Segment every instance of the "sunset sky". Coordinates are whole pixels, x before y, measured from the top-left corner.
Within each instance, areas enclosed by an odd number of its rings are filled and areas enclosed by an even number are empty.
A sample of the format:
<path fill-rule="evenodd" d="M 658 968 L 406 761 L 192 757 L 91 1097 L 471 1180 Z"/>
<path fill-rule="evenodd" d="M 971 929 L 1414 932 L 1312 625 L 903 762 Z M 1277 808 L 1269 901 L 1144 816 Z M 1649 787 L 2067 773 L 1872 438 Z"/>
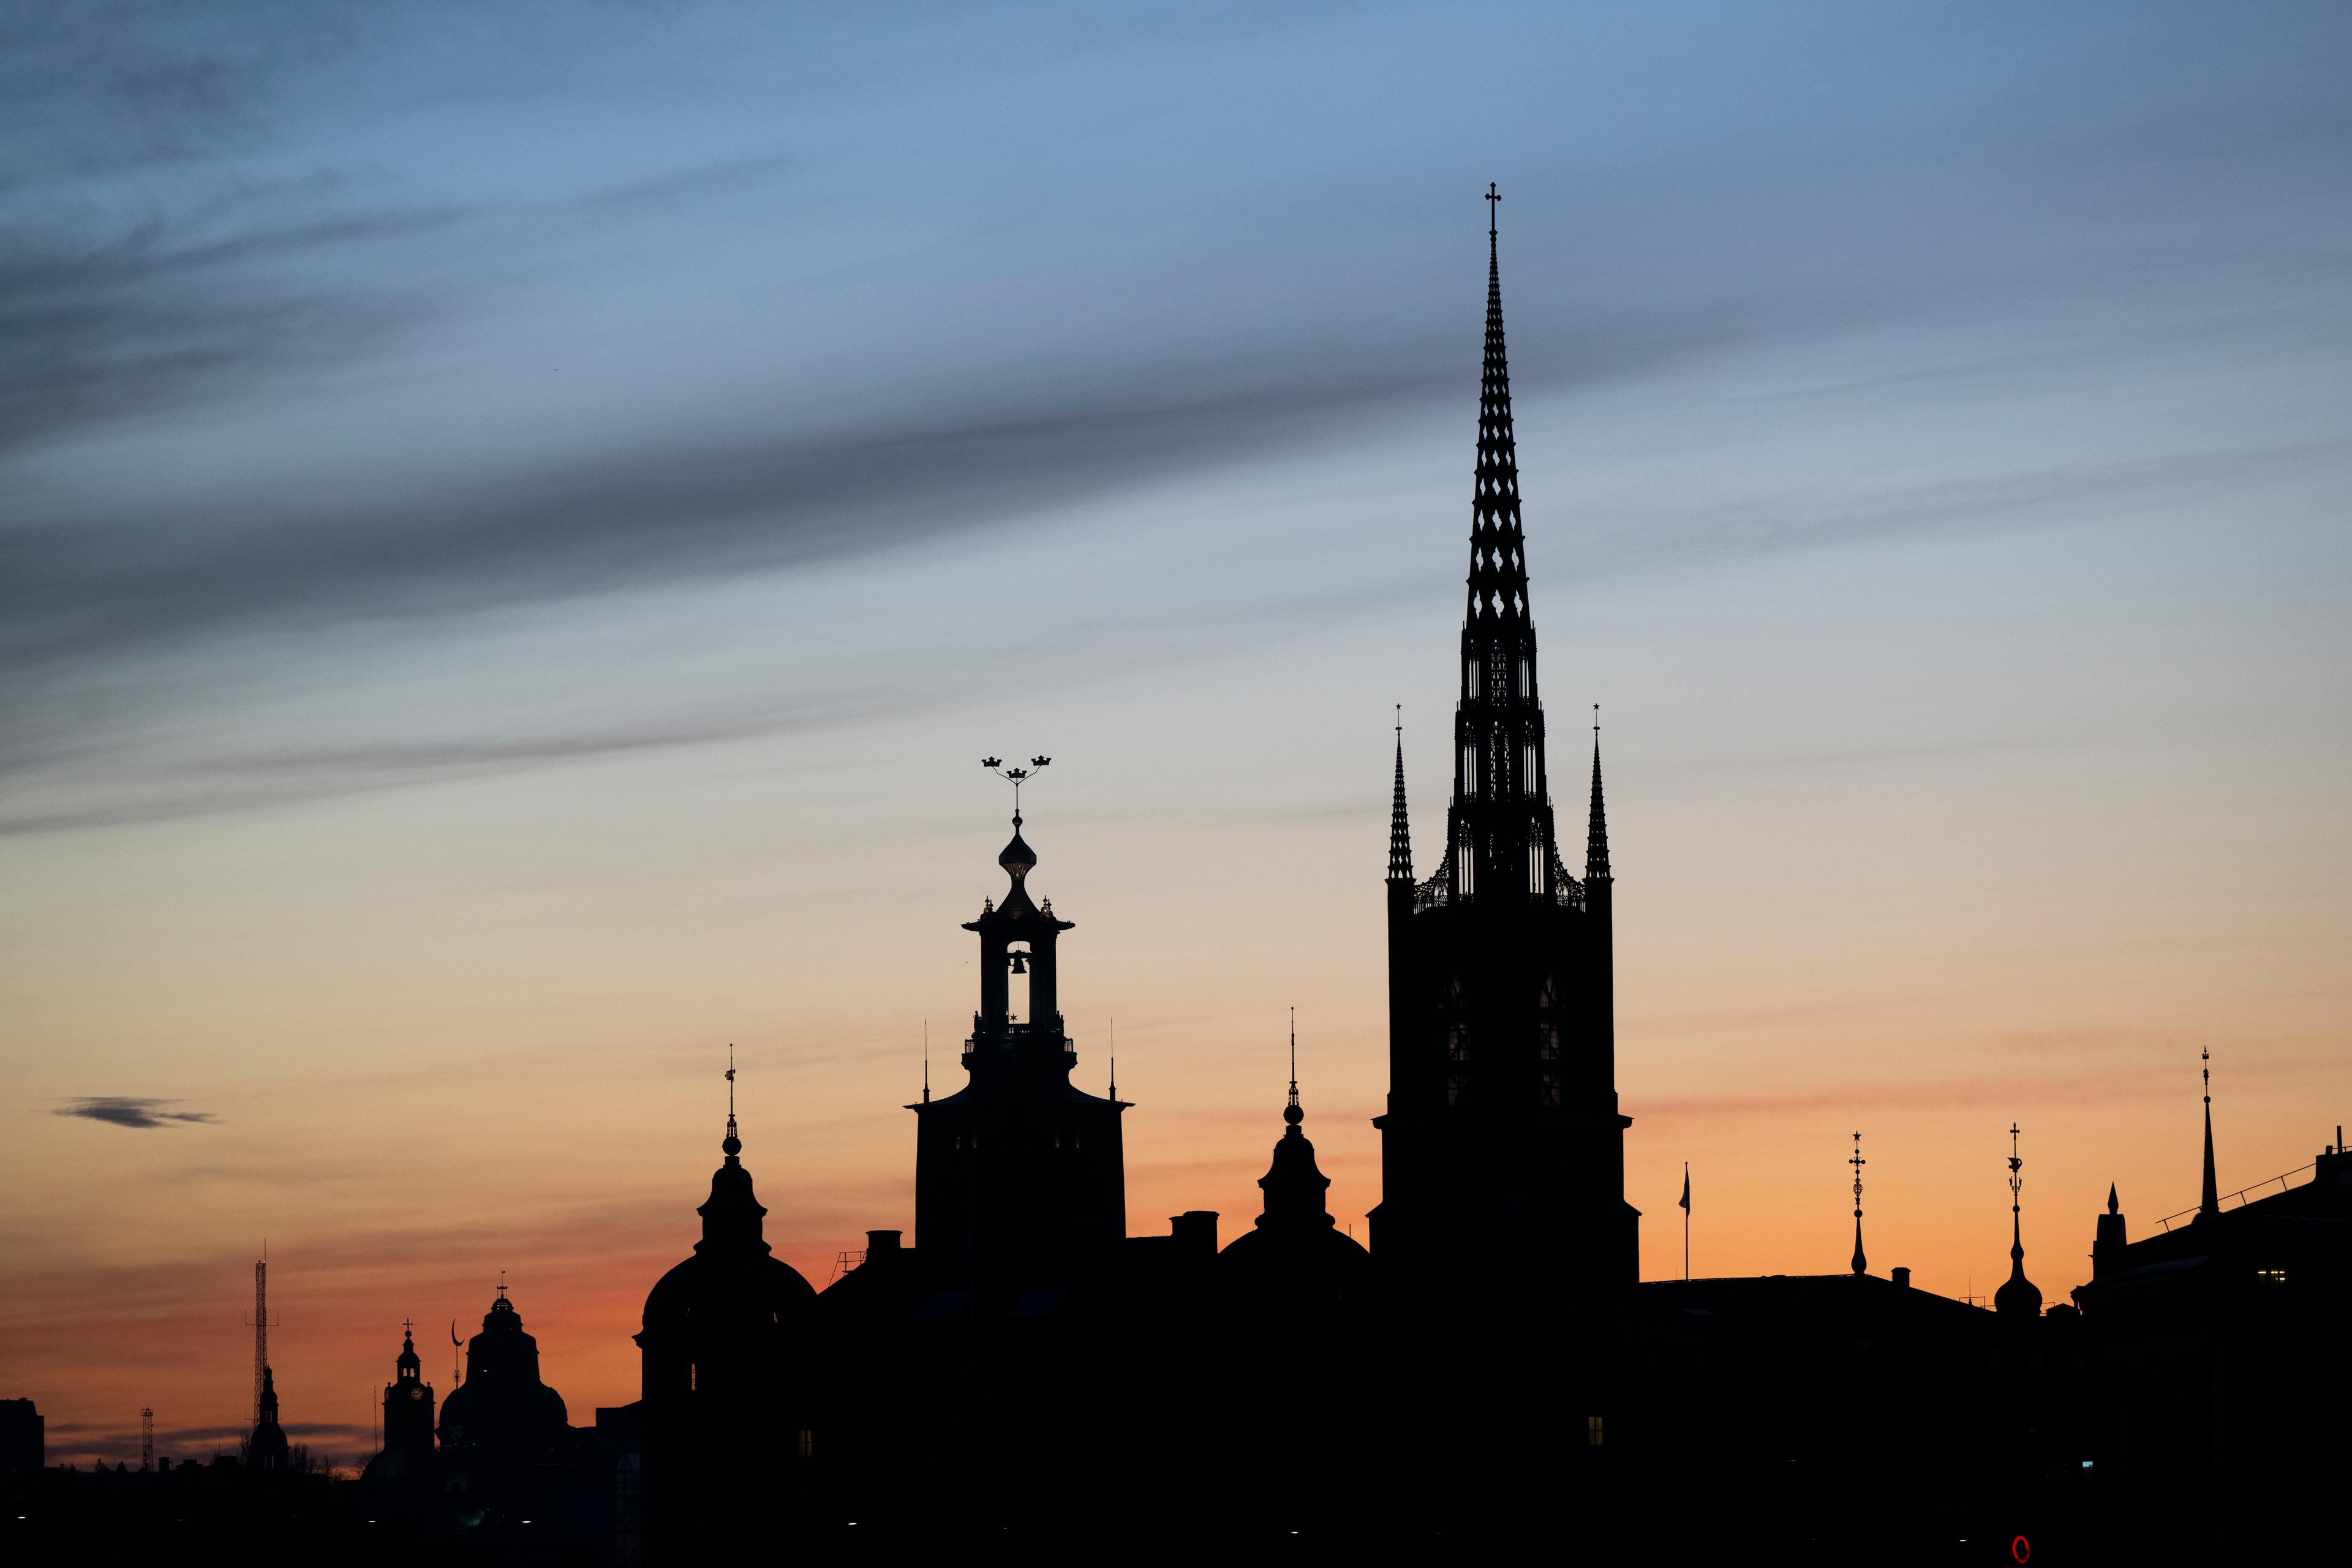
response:
<path fill-rule="evenodd" d="M 184 1458 L 233 1447 L 249 1415 L 251 1262 L 268 1237 L 288 1427 L 338 1463 L 358 1462 L 407 1316 L 439 1388 L 504 1270 L 575 1424 L 632 1397 L 644 1292 L 691 1244 L 722 1128 L 728 1043 L 770 1239 L 820 1288 L 867 1228 L 908 1226 L 925 1020 L 943 1087 L 977 994 L 971 918 L 997 891 L 1009 800 L 981 755 L 1055 757 L 1025 800 L 1086 1087 L 1101 1089 L 1116 1017 L 1133 1234 L 1195 1207 L 1247 1228 L 1283 1103 L 1285 1008 L 1298 1008 L 1300 1089 L 1338 1216 L 1364 1235 L 1386 1068 L 1381 921 L 1393 704 L 1401 703 L 1422 870 L 1442 836 L 1475 420 L 1488 179 L 1497 181 L 1526 524 L 1558 776 L 1580 778 L 1601 703 L 1617 883 L 1619 1076 L 1645 1278 L 1680 1274 L 1684 1162 L 1698 1274 L 1835 1272 L 1851 1249 L 1850 1134 L 1863 1132 L 1871 1264 L 1963 1296 L 2007 1276 L 2009 1126 L 2021 1127 L 2027 1270 L 2053 1300 L 2078 1282 L 2111 1180 L 2137 1235 L 2197 1200 L 2200 1049 L 2210 1047 L 2221 1189 L 2300 1168 L 2352 1118 L 2352 13 L 2341 5 L 1255 5 L 177 4 L 22 6 L 0 20 L 0 1396 L 38 1400 L 55 1461 L 136 1458 L 140 1406 Z"/>

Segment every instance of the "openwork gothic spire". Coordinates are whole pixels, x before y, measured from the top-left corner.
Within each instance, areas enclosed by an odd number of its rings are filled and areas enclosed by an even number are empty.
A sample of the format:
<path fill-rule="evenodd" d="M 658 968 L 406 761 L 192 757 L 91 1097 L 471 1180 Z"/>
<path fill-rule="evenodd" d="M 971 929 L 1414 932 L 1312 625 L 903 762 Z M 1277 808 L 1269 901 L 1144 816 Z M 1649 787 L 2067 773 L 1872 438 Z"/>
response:
<path fill-rule="evenodd" d="M 1500 298 L 1497 232 L 1490 205 L 1490 261 L 1456 737 L 1456 770 L 1447 845 L 1446 888 L 1453 899 L 1576 898 L 1580 892 L 1559 866 L 1545 773 L 1543 721 L 1538 681 L 1536 642 L 1529 608 L 1509 379 Z M 1490 184 L 1487 200 L 1498 203 L 1500 194 Z"/>
<path fill-rule="evenodd" d="M 1490 265 L 1486 319 L 1474 509 L 1472 570 L 1468 581 L 1468 616 L 1474 621 L 1485 618 L 1525 624 L 1528 610 L 1514 426 L 1499 282 L 1498 236 L 1490 205 Z M 1489 204 L 1500 201 L 1490 183 Z"/>

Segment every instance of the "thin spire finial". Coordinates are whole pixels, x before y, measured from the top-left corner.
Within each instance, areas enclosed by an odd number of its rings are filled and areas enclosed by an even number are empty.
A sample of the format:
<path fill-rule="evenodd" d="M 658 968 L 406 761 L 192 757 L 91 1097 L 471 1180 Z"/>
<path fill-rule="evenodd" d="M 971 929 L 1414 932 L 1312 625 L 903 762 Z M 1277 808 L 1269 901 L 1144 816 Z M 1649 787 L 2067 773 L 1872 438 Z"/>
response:
<path fill-rule="evenodd" d="M 722 1152 L 730 1164 L 734 1163 L 741 1147 L 735 1109 L 735 1089 L 736 1068 L 734 1062 L 734 1047 L 731 1041 L 729 1045 L 729 1065 L 724 1074 L 728 1088 L 729 1110 L 725 1135 L 722 1141 Z"/>
<path fill-rule="evenodd" d="M 2021 1268 L 2023 1251 L 2021 1245 L 2021 1159 L 2018 1153 L 2020 1130 L 2014 1121 L 2010 1131 L 2012 1140 L 2012 1152 L 2008 1162 L 2010 1188 L 2012 1197 L 2013 1237 L 2011 1253 L 2014 1269 Z"/>
<path fill-rule="evenodd" d="M 922 1101 L 927 1104 L 931 1097 L 929 1078 L 929 1062 L 928 1030 L 928 1018 L 922 1020 Z"/>
<path fill-rule="evenodd" d="M 1116 1023 L 1114 1016 L 1108 1019 L 1108 1099 L 1114 1101 L 1118 1099 L 1116 1081 Z"/>
<path fill-rule="evenodd" d="M 1296 1008 L 1293 1005 L 1289 1009 L 1289 1031 L 1288 1037 L 1289 1076 L 1288 1104 L 1295 1106 L 1298 1104 L 1296 1040 Z"/>
<path fill-rule="evenodd" d="M 1296 1022 L 1296 1006 L 1289 1007 L 1289 1084 L 1284 1120 L 1294 1134 L 1303 1120 L 1303 1110 L 1300 1104 L 1297 1073 Z"/>
<path fill-rule="evenodd" d="M 1490 181 L 1489 189 L 1484 199 L 1488 201 L 1490 207 L 1490 242 L 1496 238 L 1498 230 L 1497 218 L 1497 208 L 1500 198 L 1497 185 Z"/>
<path fill-rule="evenodd" d="M 2210 1047 L 2200 1049 L 2201 1074 L 2203 1082 L 2203 1153 L 2200 1218 L 2219 1215 L 2218 1188 L 2210 1108 L 2211 1104 L 2210 1058 Z"/>
<path fill-rule="evenodd" d="M 2008 1160 L 2009 1182 L 2012 1198 L 2012 1221 L 2011 1271 L 2009 1280 L 1995 1293 L 1995 1310 L 2006 1314 L 2038 1318 L 2043 1300 L 2039 1289 L 2027 1279 L 2022 1265 L 2021 1200 L 2022 1162 L 2018 1152 L 2019 1126 L 2013 1121 L 2010 1130 L 2013 1149 Z"/>
<path fill-rule="evenodd" d="M 1855 1240 L 1852 1264 L 1852 1271 L 1858 1276 L 1867 1273 L 1867 1264 L 1863 1244 L 1862 1228 L 1863 1211 L 1862 1201 L 1864 1188 L 1862 1169 L 1867 1162 L 1860 1152 L 1861 1133 L 1857 1131 L 1853 1133 L 1854 1150 L 1848 1163 L 1853 1169 L 1854 1173 L 1852 1189 L 1854 1199 Z"/>

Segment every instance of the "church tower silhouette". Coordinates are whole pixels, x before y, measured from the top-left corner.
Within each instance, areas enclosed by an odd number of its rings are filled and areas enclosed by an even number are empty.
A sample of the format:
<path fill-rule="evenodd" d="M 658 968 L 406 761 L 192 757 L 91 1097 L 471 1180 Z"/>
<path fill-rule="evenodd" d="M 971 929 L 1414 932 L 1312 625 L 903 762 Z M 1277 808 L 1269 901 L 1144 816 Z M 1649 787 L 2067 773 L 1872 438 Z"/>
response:
<path fill-rule="evenodd" d="M 1374 1255 L 1405 1299 L 1434 1289 L 1456 1300 L 1466 1287 L 1512 1296 L 1631 1284 L 1638 1278 L 1637 1212 L 1623 1201 L 1622 1131 L 1614 1082 L 1611 875 L 1596 725 L 1584 876 L 1573 877 L 1560 858 L 1549 791 L 1537 640 L 1531 612 L 1499 284 L 1498 238 L 1490 206 L 1490 258 L 1476 463 L 1448 831 L 1433 876 L 1414 881 L 1399 740 L 1388 878 L 1391 1093 L 1381 1118 L 1383 1201 L 1371 1215 Z"/>
<path fill-rule="evenodd" d="M 957 1092 L 908 1107 L 919 1115 L 916 1185 L 916 1245 L 940 1268 L 959 1259 L 967 1274 L 982 1271 L 993 1257 L 1117 1244 L 1126 1234 L 1121 1117 L 1127 1102 L 1089 1094 L 1069 1082 L 1077 1057 L 1058 1006 L 1058 938 L 1075 926 L 1033 898 L 1025 883 L 1037 859 L 1024 837 L 1016 797 L 1013 836 L 997 860 L 1011 880 L 1001 903 L 988 900 L 979 917 L 962 927 L 980 938 L 981 997 L 962 1055 L 968 1083 Z M 1013 769 L 1003 775 L 1026 779 L 1032 770 Z"/>

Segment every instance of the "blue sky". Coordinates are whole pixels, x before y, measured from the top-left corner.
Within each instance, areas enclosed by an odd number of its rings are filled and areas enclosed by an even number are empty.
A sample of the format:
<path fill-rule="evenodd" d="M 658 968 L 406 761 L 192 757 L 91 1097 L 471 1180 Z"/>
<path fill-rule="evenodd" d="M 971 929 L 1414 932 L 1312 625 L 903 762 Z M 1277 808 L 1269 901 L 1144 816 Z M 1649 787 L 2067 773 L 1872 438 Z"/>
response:
<path fill-rule="evenodd" d="M 970 1005 L 961 921 L 992 888 L 1002 807 L 979 755 L 1055 753 L 1032 812 L 1043 884 L 1080 923 L 1066 984 L 1087 1057 L 1118 1016 L 1139 1229 L 1189 1204 L 1247 1215 L 1276 1107 L 1282 1009 L 1297 1002 L 1312 1122 L 1350 1213 L 1372 1202 L 1390 705 L 1403 703 L 1419 834 L 1437 835 L 1466 530 L 1488 180 L 1496 180 L 1533 592 L 1559 746 L 1604 704 L 1621 882 L 1621 1008 L 1635 1201 L 1660 1214 L 1695 1147 L 1729 1271 L 1839 1261 L 1845 1132 L 1875 1117 L 1892 1237 L 1928 1286 L 1958 1291 L 2004 1265 L 2006 1124 L 2038 1125 L 2028 1243 L 2063 1274 L 2110 1178 L 2161 1213 L 2195 1195 L 2177 1143 L 2200 1043 L 2231 1064 L 2244 1181 L 2308 1158 L 2343 1091 L 2345 819 L 2352 17 L 2339 5 L 340 6 L 189 4 L 18 7 L 0 27 L 0 983 L 23 1002 L 4 1043 L 26 1088 L 24 1300 L 162 1251 L 207 1279 L 264 1228 L 299 1256 L 290 1194 L 331 1193 L 351 1234 L 497 1184 L 513 1212 L 447 1221 L 415 1267 L 499 1258 L 607 1201 L 660 1253 L 706 1163 L 709 1052 L 732 1037 L 785 1141 L 761 1178 L 806 1258 L 898 1218 L 915 1041 Z M 212 1119 L 139 1127 L 47 1112 L 110 1095 Z M 604 1303 L 549 1331 L 616 1379 Z M 604 1220 L 551 1248 L 594 1258 Z"/>

